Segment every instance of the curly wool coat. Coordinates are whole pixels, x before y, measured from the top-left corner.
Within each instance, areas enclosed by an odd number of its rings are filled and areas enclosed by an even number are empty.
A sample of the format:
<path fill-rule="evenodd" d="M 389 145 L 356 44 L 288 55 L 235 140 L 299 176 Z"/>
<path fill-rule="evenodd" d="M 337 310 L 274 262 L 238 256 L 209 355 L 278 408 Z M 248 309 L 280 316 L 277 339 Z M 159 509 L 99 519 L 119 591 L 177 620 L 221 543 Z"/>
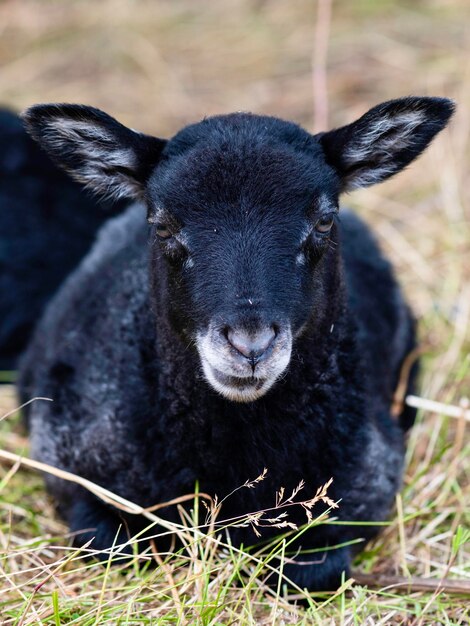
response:
<path fill-rule="evenodd" d="M 36 395 L 53 397 L 54 403 L 37 402 L 27 409 L 34 457 L 86 477 L 146 507 L 192 491 L 197 480 L 200 490 L 221 498 L 268 468 L 267 476 L 253 489 L 239 489 L 223 503 L 222 520 L 272 507 L 281 485 L 288 492 L 305 480 L 300 499 L 312 498 L 318 487 L 333 479 L 328 495 L 340 505 L 335 513 L 341 521 L 369 522 L 365 525 L 321 524 L 304 533 L 291 548 L 318 551 L 313 562 L 288 564 L 284 572 L 299 585 L 315 590 L 337 587 L 354 551 L 379 530 L 371 522 L 385 520 L 401 483 L 405 431 L 413 421 L 413 412 L 405 411 L 397 421 L 390 416 L 390 405 L 403 360 L 415 344 L 413 321 L 389 266 L 364 223 L 343 208 L 336 219 L 338 192 L 382 180 L 409 163 L 446 123 L 453 109 L 446 99 L 410 98 L 379 105 L 350 127 L 313 137 L 291 123 L 241 113 L 209 119 L 184 130 L 168 143 L 131 132 L 98 110 L 68 105 L 35 107 L 26 115 L 30 129 L 51 154 L 82 180 L 100 189 L 137 189 L 148 207 L 138 204 L 104 226 L 93 249 L 51 303 L 22 364 L 20 386 L 23 399 Z M 123 517 L 76 486 L 49 476 L 46 481 L 74 532 L 79 545 L 93 537 L 95 547 L 103 550 L 145 525 L 145 520 Z M 250 526 L 231 529 L 234 543 L 252 544 L 256 539 Z M 303 507 L 291 507 L 289 520 L 300 525 L 306 521 Z M 272 328 L 270 343 L 255 353 L 254 347 L 267 327 Z M 251 352 L 235 349 L 234 333 L 251 341 Z M 174 520 L 177 513 L 169 506 L 161 515 Z M 280 530 L 265 528 L 264 539 Z M 326 508 L 321 504 L 312 511 L 315 516 Z"/>

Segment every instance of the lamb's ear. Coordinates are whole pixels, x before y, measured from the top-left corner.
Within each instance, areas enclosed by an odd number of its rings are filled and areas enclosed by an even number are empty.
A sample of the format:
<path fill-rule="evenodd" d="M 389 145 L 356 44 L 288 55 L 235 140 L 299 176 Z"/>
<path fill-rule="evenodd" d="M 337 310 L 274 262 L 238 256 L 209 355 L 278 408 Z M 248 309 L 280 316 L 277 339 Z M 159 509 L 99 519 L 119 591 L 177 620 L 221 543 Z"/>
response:
<path fill-rule="evenodd" d="M 339 173 L 342 183 L 342 191 L 349 191 L 355 188 L 368 186 L 382 181 L 403 169 L 425 149 L 437 133 L 445 127 L 454 110 L 454 103 L 446 98 L 426 97 L 406 97 L 381 104 L 373 108 L 356 121 L 346 126 L 321 134 L 318 138 L 323 147 L 327 162 Z"/>
<path fill-rule="evenodd" d="M 64 104 L 45 104 L 34 106 L 26 110 L 22 116 L 27 130 L 40 144 L 57 164 L 70 173 L 72 177 L 104 196 L 136 198 L 142 196 L 145 183 L 159 159 L 166 141 L 139 133 L 126 127 L 105 113 L 95 108 L 82 105 Z"/>

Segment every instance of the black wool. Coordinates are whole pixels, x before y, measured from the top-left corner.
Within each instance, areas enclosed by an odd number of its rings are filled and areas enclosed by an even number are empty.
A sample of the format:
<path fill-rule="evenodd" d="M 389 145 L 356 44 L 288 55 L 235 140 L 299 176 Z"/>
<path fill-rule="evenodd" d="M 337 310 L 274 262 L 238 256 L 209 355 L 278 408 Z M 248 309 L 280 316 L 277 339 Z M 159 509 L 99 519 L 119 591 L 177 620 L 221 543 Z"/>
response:
<path fill-rule="evenodd" d="M 365 224 L 338 204 L 339 192 L 385 180 L 417 156 L 451 117 L 452 103 L 439 98 L 407 98 L 379 105 L 350 126 L 314 137 L 294 124 L 263 116 L 236 114 L 211 118 L 186 128 L 167 142 L 130 131 L 102 112 L 84 106 L 48 104 L 31 108 L 24 117 L 32 135 L 76 178 L 97 189 L 118 195 L 132 193 L 142 201 L 104 226 L 93 249 L 51 302 L 22 363 L 20 387 L 24 401 L 37 395 L 54 398 L 54 403 L 37 402 L 27 407 L 34 457 L 92 480 L 145 507 L 192 492 L 197 480 L 201 491 L 221 498 L 268 469 L 265 479 L 253 489 L 239 489 L 222 504 L 222 520 L 272 507 L 281 485 L 288 493 L 305 480 L 300 499 L 307 499 L 332 478 L 328 495 L 340 504 L 335 513 L 340 521 L 377 522 L 387 519 L 401 483 L 405 432 L 414 420 L 411 412 L 394 419 L 389 410 L 403 361 L 415 345 L 414 323 L 390 268 Z M 314 590 L 336 588 L 358 545 L 334 547 L 377 534 L 379 526 L 321 524 L 303 534 L 293 549 L 318 550 L 308 564 L 290 563 L 285 572 L 296 583 Z M 96 549 L 109 549 L 123 520 L 118 513 L 74 485 L 49 476 L 47 482 L 80 545 L 93 537 Z M 258 540 L 249 526 L 231 530 L 232 542 L 248 545 Z M 303 507 L 291 507 L 289 520 L 300 525 L 306 521 Z M 141 530 L 146 520 L 126 519 L 128 530 Z M 175 520 L 177 513 L 168 507 L 161 514 Z M 275 528 L 265 528 L 263 539 L 280 532 Z M 324 510 L 321 504 L 312 511 L 314 517 Z M 119 539 L 128 537 L 123 526 Z"/>
<path fill-rule="evenodd" d="M 45 152 L 27 134 L 19 117 L 9 110 L 0 109 L 0 370 L 15 370 L 18 357 L 25 347 L 47 303 L 64 279 L 76 266 L 90 248 L 97 231 L 106 219 L 121 212 L 126 203 L 99 202 L 53 163 Z"/>

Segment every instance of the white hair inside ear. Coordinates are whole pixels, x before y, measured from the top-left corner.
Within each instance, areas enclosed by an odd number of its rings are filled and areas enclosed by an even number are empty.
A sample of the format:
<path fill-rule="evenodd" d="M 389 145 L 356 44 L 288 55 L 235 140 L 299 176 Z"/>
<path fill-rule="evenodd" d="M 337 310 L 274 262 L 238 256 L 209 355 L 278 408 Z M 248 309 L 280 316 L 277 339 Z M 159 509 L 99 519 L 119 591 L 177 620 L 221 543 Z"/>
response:
<path fill-rule="evenodd" d="M 455 109 L 454 103 L 447 98 L 418 96 L 410 96 L 384 102 L 374 107 L 357 120 L 349 124 L 318 135 L 318 139 L 323 149 L 326 161 L 337 173 L 340 179 L 341 191 L 346 192 L 359 187 L 365 187 L 381 182 L 405 168 L 426 149 L 432 140 L 447 124 Z"/>
<path fill-rule="evenodd" d="M 350 167 L 368 162 L 373 158 L 376 164 L 375 168 L 360 170 L 349 185 L 350 189 L 370 186 L 386 178 L 396 170 L 396 165 L 390 157 L 395 153 L 407 148 L 413 142 L 413 133 L 419 125 L 427 120 L 422 110 L 402 112 L 396 115 L 390 115 L 373 121 L 367 131 L 359 135 L 346 146 L 343 157 L 346 165 Z"/>
<path fill-rule="evenodd" d="M 22 115 L 27 130 L 32 136 L 48 153 L 51 158 L 74 178 L 100 195 L 117 199 L 121 197 L 142 199 L 145 184 L 158 162 L 166 144 L 165 140 L 154 137 L 132 130 L 101 110 L 86 105 L 74 104 L 40 104 L 29 108 Z"/>
<path fill-rule="evenodd" d="M 75 168 L 65 167 L 77 180 L 94 191 L 116 199 L 123 197 L 139 197 L 141 193 L 141 185 L 129 174 L 137 168 L 137 157 L 133 148 L 120 146 L 112 132 L 99 124 L 92 121 L 63 118 L 58 117 L 47 121 L 45 125 L 44 138 L 46 143 L 53 147 L 54 151 L 73 151 L 77 165 Z"/>

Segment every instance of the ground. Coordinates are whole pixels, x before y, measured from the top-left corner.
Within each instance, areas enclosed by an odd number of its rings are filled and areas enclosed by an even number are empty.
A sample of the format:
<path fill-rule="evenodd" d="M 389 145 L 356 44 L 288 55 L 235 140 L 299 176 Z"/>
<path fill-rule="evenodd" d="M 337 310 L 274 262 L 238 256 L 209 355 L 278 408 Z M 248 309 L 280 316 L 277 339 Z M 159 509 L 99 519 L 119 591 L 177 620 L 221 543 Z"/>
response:
<path fill-rule="evenodd" d="M 470 4 L 465 0 L 433 0 L 333 2 L 327 57 L 327 92 L 322 83 L 321 38 L 326 35 L 324 11 L 318 19 L 316 3 L 309 0 L 225 0 L 214 4 L 206 0 L 115 0 L 62 2 L 58 0 L 7 0 L 0 4 L 0 91 L 3 103 L 19 109 L 36 102 L 55 101 L 85 102 L 102 108 L 133 127 L 166 137 L 185 124 L 206 115 L 235 110 L 250 110 L 292 119 L 310 129 L 317 128 L 328 107 L 330 126 L 347 123 L 380 101 L 404 95 L 445 95 L 456 99 L 458 110 L 452 124 L 418 162 L 394 180 L 343 199 L 370 223 L 394 264 L 419 323 L 423 360 L 419 397 L 459 407 L 470 394 L 470 260 L 469 239 L 470 189 L 468 185 L 470 140 Z M 405 484 L 390 522 L 354 565 L 369 587 L 347 580 L 336 595 L 313 600 L 300 591 L 273 593 L 263 583 L 262 564 L 255 553 L 238 553 L 199 536 L 186 517 L 180 532 L 187 543 L 187 550 L 150 570 L 135 563 L 130 569 L 108 568 L 84 561 L 69 546 L 68 531 L 56 514 L 38 473 L 0 457 L 0 624 L 345 624 L 470 624 L 469 449 L 468 425 L 462 408 L 460 418 L 420 409 L 417 424 L 410 434 Z M 28 454 L 28 444 L 15 413 L 0 422 L 0 450 Z M 18 405 L 11 385 L 0 387 L 0 417 Z M 411 582 L 396 587 L 399 576 Z M 283 542 L 272 549 L 283 552 Z M 317 69 L 313 79 L 312 58 Z"/>

